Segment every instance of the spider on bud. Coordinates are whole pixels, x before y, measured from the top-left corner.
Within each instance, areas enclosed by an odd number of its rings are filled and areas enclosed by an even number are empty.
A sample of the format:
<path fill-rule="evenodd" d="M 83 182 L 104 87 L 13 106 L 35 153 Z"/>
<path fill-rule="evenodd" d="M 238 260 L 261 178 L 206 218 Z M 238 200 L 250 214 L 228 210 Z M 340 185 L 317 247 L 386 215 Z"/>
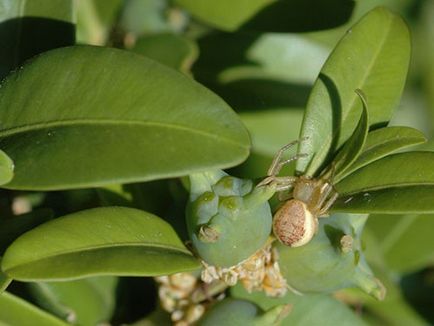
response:
<path fill-rule="evenodd" d="M 271 184 L 276 184 L 276 191 L 279 192 L 279 200 L 283 197 L 280 195 L 287 190 L 292 189 L 291 198 L 284 203 L 273 216 L 273 232 L 277 239 L 285 245 L 292 247 L 298 247 L 306 244 L 310 241 L 317 231 L 318 225 L 318 218 L 328 216 L 328 211 L 339 196 L 335 190 L 332 183 L 333 173 L 333 167 L 323 174 L 318 178 L 313 178 L 309 176 L 278 176 L 279 173 L 283 166 L 302 157 L 307 156 L 304 154 L 299 154 L 282 161 L 282 154 L 291 147 L 299 142 L 298 140 L 285 145 L 277 152 L 267 173 L 267 177 L 258 184 L 257 187 L 263 186 Z"/>

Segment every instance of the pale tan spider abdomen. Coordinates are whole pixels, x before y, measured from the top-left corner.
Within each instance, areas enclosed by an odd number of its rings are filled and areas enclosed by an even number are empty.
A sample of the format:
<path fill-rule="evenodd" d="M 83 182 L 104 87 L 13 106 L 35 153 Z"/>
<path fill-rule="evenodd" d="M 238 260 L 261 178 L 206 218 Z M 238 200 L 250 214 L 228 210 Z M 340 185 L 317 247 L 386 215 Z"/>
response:
<path fill-rule="evenodd" d="M 273 230 L 274 234 L 279 241 L 285 245 L 293 247 L 302 246 L 310 241 L 315 233 L 317 228 L 317 219 L 312 214 L 305 203 L 299 200 L 291 199 L 278 209 L 274 216 L 273 223 Z"/>

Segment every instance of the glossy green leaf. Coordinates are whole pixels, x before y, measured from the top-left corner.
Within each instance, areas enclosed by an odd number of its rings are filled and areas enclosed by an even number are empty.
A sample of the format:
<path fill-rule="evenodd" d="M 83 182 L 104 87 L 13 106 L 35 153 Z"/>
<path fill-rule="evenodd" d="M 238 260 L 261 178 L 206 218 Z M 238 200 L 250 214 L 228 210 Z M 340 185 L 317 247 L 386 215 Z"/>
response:
<path fill-rule="evenodd" d="M 14 164 L 13 162 L 4 152 L 0 150 L 0 185 L 5 184 L 11 181 L 13 177 L 14 173 Z"/>
<path fill-rule="evenodd" d="M 68 324 L 42 310 L 18 297 L 9 293 L 5 292 L 0 295 L 0 325 L 29 325 L 30 322 L 32 326 L 67 326 Z"/>
<path fill-rule="evenodd" d="M 8 218 L 0 218 L 0 256 L 12 242 L 22 234 L 41 224 L 50 220 L 53 216 L 52 210 L 47 209 L 40 209 L 32 212 Z"/>
<path fill-rule="evenodd" d="M 26 233 L 17 239 L 6 251 L 2 263 L 2 270 L 9 276 L 15 279 L 28 281 L 41 280 L 54 280 L 75 279 L 95 275 L 117 275 L 146 276 L 163 275 L 179 272 L 193 270 L 199 267 L 199 263 L 184 246 L 170 225 L 154 215 L 136 209 L 116 207 L 109 207 L 86 210 L 53 220 Z"/>
<path fill-rule="evenodd" d="M 342 174 L 349 168 L 358 157 L 364 146 L 368 132 L 369 127 L 368 114 L 368 109 L 366 101 L 363 94 L 361 90 L 356 90 L 356 92 L 362 102 L 362 111 L 360 119 L 352 135 L 343 146 L 343 147 L 335 158 L 332 163 L 332 169 L 334 169 L 334 181 L 337 182 Z"/>
<path fill-rule="evenodd" d="M 146 56 L 165 65 L 185 73 L 188 73 L 193 63 L 196 59 L 198 55 L 198 49 L 195 43 L 188 39 L 179 35 L 167 33 L 162 33 L 143 37 L 137 40 L 136 44 L 132 49 L 133 51 Z"/>
<path fill-rule="evenodd" d="M 75 34 L 73 22 L 73 0 L 0 0 L 0 46 L 2 50 L 0 54 L 0 75 L 1 79 L 28 59 L 33 56 L 48 50 L 74 44 L 75 40 Z"/>
<path fill-rule="evenodd" d="M 348 195 L 363 192 L 368 192 L 381 189 L 396 187 L 402 187 L 420 185 L 434 185 L 434 152 L 408 152 L 389 155 L 366 166 L 356 171 L 335 185 L 337 190 L 341 194 Z"/>
<path fill-rule="evenodd" d="M 288 316 L 284 318 L 281 324 L 282 326 L 289 325 L 303 326 L 318 325 L 330 326 L 341 325 L 354 325 L 361 326 L 366 324 L 350 310 L 346 305 L 327 295 L 304 295 L 302 296 L 289 292 L 282 298 L 274 298 L 268 297 L 262 292 L 247 293 L 245 289 L 238 285 L 230 289 L 231 293 L 234 297 L 251 301 L 255 303 L 265 310 L 269 309 L 277 305 L 284 304 L 292 304 L 292 309 Z"/>
<path fill-rule="evenodd" d="M 15 162 L 15 177 L 6 187 L 13 189 L 64 189 L 95 186 L 106 184 L 140 181 L 184 175 L 201 170 L 228 167 L 241 162 L 248 155 L 249 141 L 247 132 L 234 112 L 218 97 L 189 78 L 148 59 L 133 53 L 116 49 L 87 46 L 77 46 L 54 50 L 38 57 L 22 69 L 13 74 L 4 82 L 0 91 L 0 119 L 2 123 L 0 133 L 1 146 Z"/>
<path fill-rule="evenodd" d="M 340 179 L 341 179 L 368 164 L 384 157 L 398 150 L 414 145 L 423 143 L 427 140 L 420 131 L 409 127 L 386 127 L 369 132 L 362 152 L 358 158 L 345 172 Z"/>
<path fill-rule="evenodd" d="M 109 321 L 113 312 L 115 295 L 116 278 L 110 277 L 102 278 L 90 278 L 67 282 L 58 282 L 46 283 L 38 282 L 29 284 L 32 295 L 38 304 L 46 310 L 63 319 L 73 324 L 86 325 L 97 325 Z"/>
<path fill-rule="evenodd" d="M 323 67 L 310 95 L 300 137 L 309 137 L 308 141 L 303 142 L 299 148 L 299 153 L 309 153 L 308 157 L 297 160 L 297 171 L 310 175 L 314 175 L 332 159 L 336 150 L 349 138 L 357 123 L 360 112 L 360 102 L 354 90 L 361 88 L 366 95 L 369 106 L 368 112 L 371 126 L 376 126 L 387 123 L 390 119 L 392 111 L 398 103 L 404 84 L 410 57 L 410 43 L 408 30 L 402 19 L 383 8 L 378 8 L 370 12 L 348 31 L 338 44 Z"/>
<path fill-rule="evenodd" d="M 334 204 L 332 209 L 337 212 L 360 213 L 409 214 L 421 214 L 434 213 L 434 203 L 432 199 L 434 198 L 434 185 L 422 185 L 418 186 L 408 186 L 382 189 L 373 191 L 362 192 L 355 194 L 341 196 Z"/>
<path fill-rule="evenodd" d="M 226 31 L 233 31 L 238 29 L 259 31 L 278 32 L 298 32 L 331 28 L 342 24 L 348 20 L 354 7 L 354 1 L 348 0 L 335 0 L 326 2 L 318 0 L 283 0 L 279 1 L 273 0 L 240 0 L 236 1 L 224 0 L 212 2 L 189 0 L 176 0 L 175 2 L 182 6 L 195 16 L 206 23 Z"/>

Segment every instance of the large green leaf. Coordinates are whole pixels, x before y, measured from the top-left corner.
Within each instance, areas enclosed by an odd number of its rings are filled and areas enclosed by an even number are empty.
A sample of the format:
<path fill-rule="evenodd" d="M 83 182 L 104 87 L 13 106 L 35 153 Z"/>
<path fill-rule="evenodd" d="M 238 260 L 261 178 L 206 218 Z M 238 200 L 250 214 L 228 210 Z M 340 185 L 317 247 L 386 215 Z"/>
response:
<path fill-rule="evenodd" d="M 109 321 L 113 313 L 115 294 L 116 278 L 112 277 L 98 277 L 66 282 L 56 282 L 46 283 L 38 282 L 29 284 L 32 295 L 38 304 L 59 317 L 67 320 L 72 323 L 82 325 L 97 325 Z"/>
<path fill-rule="evenodd" d="M 33 56 L 48 50 L 74 44 L 75 40 L 75 34 L 73 22 L 73 0 L 0 0 L 0 46 L 2 50 L 0 54 L 0 77 L 2 78 L 10 71 L 16 68 L 24 61 Z"/>
<path fill-rule="evenodd" d="M 389 154 L 393 153 L 393 152 L 413 145 L 420 144 L 426 141 L 426 139 L 420 131 L 409 127 L 387 127 L 372 131 L 368 134 L 365 145 L 361 154 L 358 158 L 345 172 L 339 179 L 334 181 L 338 181 L 346 176 L 372 162 L 382 158 Z"/>
<path fill-rule="evenodd" d="M 338 192 L 344 195 L 349 195 L 361 192 L 367 192 L 382 189 L 396 187 L 402 187 L 420 185 L 434 185 L 434 152 L 406 152 L 404 153 L 392 154 L 367 165 L 351 174 L 335 185 Z"/>
<path fill-rule="evenodd" d="M 140 181 L 184 175 L 200 170 L 228 167 L 241 162 L 248 155 L 249 141 L 247 132 L 234 112 L 218 97 L 189 78 L 148 59 L 133 53 L 116 49 L 86 46 L 76 46 L 51 51 L 39 57 L 9 77 L 4 83 L 0 91 L 0 119 L 2 123 L 0 133 L 2 148 L 15 162 L 15 177 L 6 187 L 14 189 L 62 189 L 94 186 L 111 183 Z"/>
<path fill-rule="evenodd" d="M 12 180 L 14 172 L 14 166 L 13 162 L 4 152 L 0 150 L 0 185 L 10 182 Z"/>
<path fill-rule="evenodd" d="M 344 145 L 335 158 L 332 163 L 332 168 L 335 174 L 334 181 L 336 182 L 340 177 L 352 164 L 358 157 L 364 146 L 367 137 L 369 126 L 368 113 L 368 109 L 366 101 L 363 94 L 360 90 L 356 90 L 357 94 L 359 95 L 363 105 L 360 119 L 356 128 L 351 136 Z"/>
<path fill-rule="evenodd" d="M 362 89 L 366 95 L 369 106 L 369 114 L 371 127 L 386 124 L 390 119 L 392 111 L 398 103 L 404 84 L 410 57 L 410 43 L 408 30 L 402 19 L 383 8 L 377 8 L 369 13 L 350 29 L 338 44 L 323 67 L 311 93 L 308 103 L 300 137 L 309 137 L 308 141 L 302 142 L 298 152 L 310 154 L 306 157 L 297 161 L 297 170 L 313 176 L 318 170 L 331 160 L 336 150 L 349 138 L 357 123 L 361 108 L 357 95 L 353 90 Z"/>
<path fill-rule="evenodd" d="M 331 28 L 342 24 L 348 20 L 354 7 L 354 1 L 350 0 L 334 0 L 330 1 L 312 0 L 241 0 L 235 1 L 227 0 L 223 0 L 211 2 L 190 0 L 176 0 L 175 2 L 182 6 L 195 16 L 206 23 L 226 31 L 232 31 L 240 29 L 259 31 L 280 32 L 297 32 Z"/>
<path fill-rule="evenodd" d="M 14 295 L 5 292 L 5 293 L 0 294 L 0 325 L 21 325 L 44 326 L 67 326 L 68 324 L 53 316 L 47 313 L 33 305 Z"/>
<path fill-rule="evenodd" d="M 37 280 L 52 280 L 75 279 L 95 275 L 118 275 L 145 276 L 164 275 L 184 271 L 193 270 L 199 267 L 199 263 L 183 245 L 170 225 L 154 215 L 136 209 L 116 207 L 109 207 L 86 210 L 53 220 L 26 233 L 17 239 L 6 251 L 2 263 L 2 269 L 9 276 L 15 279 L 30 281 Z"/>

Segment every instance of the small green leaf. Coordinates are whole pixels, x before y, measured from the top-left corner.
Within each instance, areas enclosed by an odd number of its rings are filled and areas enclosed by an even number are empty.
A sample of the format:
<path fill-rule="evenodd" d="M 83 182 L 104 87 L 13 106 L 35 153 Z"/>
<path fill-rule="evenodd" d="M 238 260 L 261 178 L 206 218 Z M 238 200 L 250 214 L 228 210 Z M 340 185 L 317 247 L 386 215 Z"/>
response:
<path fill-rule="evenodd" d="M 0 151 L 0 185 L 6 184 L 12 180 L 14 173 L 14 164 L 12 160 L 1 150 Z"/>
<path fill-rule="evenodd" d="M 16 216 L 9 218 L 0 218 L 0 255 L 3 254 L 7 247 L 17 238 L 22 234 L 45 222 L 49 221 L 53 216 L 53 212 L 49 209 L 40 209 L 28 213 Z"/>
<path fill-rule="evenodd" d="M 332 159 L 336 151 L 349 137 L 357 124 L 360 110 L 358 96 L 354 93 L 354 89 L 363 89 L 369 102 L 369 117 L 371 126 L 376 126 L 387 123 L 391 117 L 392 111 L 397 105 L 405 82 L 410 56 L 410 42 L 408 29 L 402 19 L 383 8 L 378 8 L 370 12 L 348 31 L 338 44 L 323 67 L 310 95 L 301 132 L 301 137 L 309 137 L 308 141 L 302 142 L 299 147 L 299 153 L 307 153 L 308 156 L 297 161 L 297 171 L 309 175 L 314 175 Z"/>
<path fill-rule="evenodd" d="M 358 124 L 356 128 L 351 136 L 343 146 L 343 147 L 333 161 L 331 168 L 335 170 L 334 181 L 337 182 L 340 180 L 340 176 L 346 171 L 359 156 L 365 143 L 368 132 L 369 127 L 368 114 L 368 108 L 365 97 L 361 90 L 356 90 L 356 92 L 362 102 L 362 111 L 360 119 Z"/>
<path fill-rule="evenodd" d="M 421 214 L 434 213 L 434 185 L 420 185 L 418 186 L 412 186 L 389 188 L 372 191 L 362 192 L 351 195 L 342 195 L 334 204 L 332 210 L 335 212 L 362 213 L 397 214 Z"/>
<path fill-rule="evenodd" d="M 396 187 L 400 187 L 420 185 L 434 185 L 434 152 L 407 152 L 390 155 L 367 165 L 351 174 L 335 185 L 338 192 L 343 195 L 349 195 L 361 192 L 368 192 L 381 189 Z"/>
<path fill-rule="evenodd" d="M 233 166 L 244 160 L 249 152 L 249 138 L 246 130 L 239 119 L 223 100 L 189 78 L 142 56 L 118 49 L 87 46 L 76 46 L 54 50 L 41 55 L 20 70 L 9 76 L 0 89 L 0 138 L 2 146 L 15 163 L 15 178 L 6 186 L 11 189 L 46 190 L 91 187 L 107 184 L 133 182 L 178 176 L 209 169 Z"/>
<path fill-rule="evenodd" d="M 29 283 L 31 294 L 39 305 L 55 315 L 73 324 L 86 325 L 98 325 L 109 321 L 113 312 L 115 297 L 116 278 L 110 277 L 100 277 L 66 282 L 58 282 L 44 283 L 40 282 L 34 283 Z M 100 289 L 101 284 L 105 287 Z"/>
<path fill-rule="evenodd" d="M 0 46 L 2 50 L 0 54 L 0 79 L 3 79 L 9 72 L 18 67 L 26 60 L 45 51 L 74 44 L 75 40 L 75 32 L 73 18 L 73 0 L 0 0 L 0 20 L 2 27 L 0 30 Z"/>
<path fill-rule="evenodd" d="M 277 32 L 297 32 L 310 31 L 335 27 L 344 23 L 350 18 L 354 5 L 354 1 L 350 0 L 330 0 L 326 2 L 318 0 L 246 0 L 230 1 L 232 0 L 221 0 L 212 2 L 189 0 L 176 0 L 175 2 L 182 6 L 195 16 L 206 23 L 226 31 L 234 31 L 238 29 L 258 31 Z"/>
<path fill-rule="evenodd" d="M 46 223 L 26 233 L 17 239 L 6 251 L 2 263 L 2 269 L 9 276 L 15 279 L 29 281 L 75 279 L 95 275 L 119 275 L 142 276 L 167 275 L 172 273 L 193 270 L 200 266 L 198 262 L 184 246 L 170 225 L 154 215 L 136 209 L 117 207 L 106 207 L 87 210 L 65 216 Z"/>
<path fill-rule="evenodd" d="M 32 326 L 67 326 L 68 324 L 42 310 L 18 297 L 9 293 L 5 292 L 0 295 L 0 305 L 1 309 L 0 320 L 0 325 L 29 325 L 30 322 Z"/>
<path fill-rule="evenodd" d="M 162 33 L 139 38 L 132 50 L 133 51 L 139 53 L 170 67 L 185 73 L 189 72 L 191 66 L 198 56 L 198 49 L 195 43 L 188 39 L 179 35 L 168 33 Z"/>
<path fill-rule="evenodd" d="M 386 127 L 369 132 L 362 152 L 356 161 L 341 175 L 340 179 L 344 178 L 348 175 L 370 163 L 382 158 L 398 150 L 414 145 L 423 143 L 427 140 L 420 131 L 409 127 Z"/>

